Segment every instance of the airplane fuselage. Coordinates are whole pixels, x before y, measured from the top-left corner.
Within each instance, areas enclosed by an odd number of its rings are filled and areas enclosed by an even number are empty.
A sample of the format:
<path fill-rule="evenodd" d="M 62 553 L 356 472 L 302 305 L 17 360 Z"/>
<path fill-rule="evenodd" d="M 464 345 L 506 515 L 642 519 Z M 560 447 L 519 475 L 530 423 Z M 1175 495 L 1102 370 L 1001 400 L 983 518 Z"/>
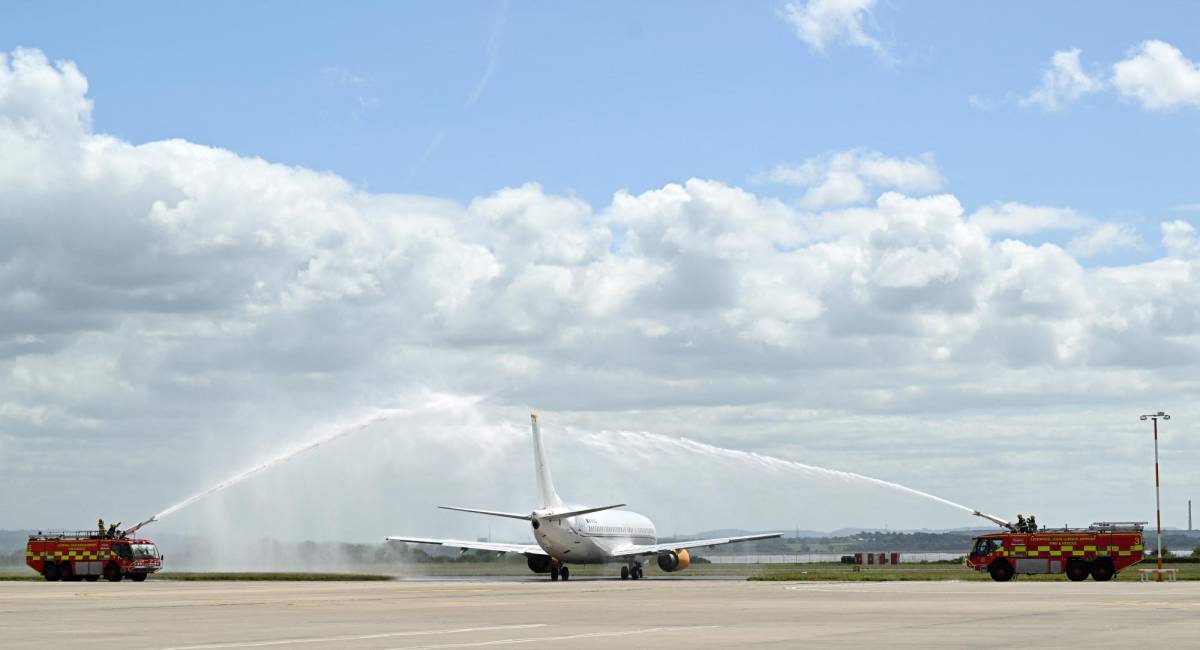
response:
<path fill-rule="evenodd" d="M 531 571 L 548 574 L 551 580 L 570 579 L 568 563 L 585 564 L 622 563 L 620 578 L 640 579 L 643 575 L 643 559 L 654 557 L 660 569 L 666 573 L 685 569 L 689 564 L 689 549 L 780 537 L 779 533 L 759 534 L 679 541 L 659 545 L 654 524 L 646 516 L 627 510 L 619 510 L 625 503 L 584 507 L 567 506 L 555 490 L 543 448 L 536 414 L 531 414 L 531 428 L 539 503 L 544 504 L 530 513 L 492 510 L 454 506 L 438 506 L 446 509 L 526 521 L 531 525 L 536 544 L 394 536 L 386 538 L 393 541 L 455 547 L 464 551 L 471 549 L 489 552 L 524 554 Z"/>
<path fill-rule="evenodd" d="M 563 519 L 551 520 L 542 518 L 557 511 L 570 511 L 574 507 L 534 510 L 534 536 L 537 544 L 548 554 L 564 562 L 587 564 L 595 564 L 619 561 L 611 556 L 615 549 L 632 545 L 652 545 L 657 543 L 656 530 L 650 519 L 638 513 L 625 510 L 602 511 Z"/>

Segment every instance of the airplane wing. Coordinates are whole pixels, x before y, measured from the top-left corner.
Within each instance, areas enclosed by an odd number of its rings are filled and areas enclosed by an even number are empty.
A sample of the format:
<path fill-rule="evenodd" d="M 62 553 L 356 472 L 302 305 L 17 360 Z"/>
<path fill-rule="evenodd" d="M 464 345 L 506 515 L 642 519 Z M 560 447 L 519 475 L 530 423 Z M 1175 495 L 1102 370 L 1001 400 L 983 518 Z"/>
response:
<path fill-rule="evenodd" d="M 526 555 L 549 556 L 544 550 L 535 544 L 514 544 L 445 539 L 434 539 L 396 536 L 389 536 L 385 540 L 421 544 L 436 545 L 459 548 L 463 550 L 479 550 L 514 553 Z"/>
<path fill-rule="evenodd" d="M 782 537 L 782 533 L 771 533 L 767 534 L 760 534 L 698 540 L 692 540 L 652 545 L 633 545 L 615 549 L 611 556 L 618 558 L 655 554 L 665 551 L 712 546 Z"/>

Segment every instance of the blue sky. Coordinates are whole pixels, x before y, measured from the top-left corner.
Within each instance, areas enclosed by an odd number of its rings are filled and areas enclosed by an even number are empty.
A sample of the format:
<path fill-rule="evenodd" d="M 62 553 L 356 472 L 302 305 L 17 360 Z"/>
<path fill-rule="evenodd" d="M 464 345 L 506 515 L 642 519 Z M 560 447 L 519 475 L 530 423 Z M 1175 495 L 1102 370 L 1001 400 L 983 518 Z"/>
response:
<path fill-rule="evenodd" d="M 320 500 L 333 529 L 373 541 L 403 519 L 435 534 L 487 534 L 432 510 L 434 496 L 410 486 L 438 484 L 458 502 L 488 492 L 499 510 L 526 502 L 524 417 L 537 407 L 549 431 L 594 446 L 560 445 L 565 465 L 603 470 L 564 472 L 560 487 L 582 501 L 602 502 L 627 485 L 649 482 L 628 501 L 681 531 L 731 526 L 773 528 L 778 511 L 812 529 L 862 525 L 965 526 L 960 512 L 901 501 L 876 509 L 874 492 L 851 493 L 802 476 L 799 501 L 757 482 L 756 471 L 646 447 L 630 459 L 626 431 L 662 434 L 878 476 L 996 512 L 1034 511 L 1044 520 L 1145 519 L 1154 495 L 1144 472 L 1152 452 L 1140 412 L 1172 411 L 1162 458 L 1179 491 L 1197 492 L 1200 448 L 1186 426 L 1200 419 L 1200 165 L 1200 3 L 900 3 L 881 0 L 796 0 L 765 3 L 353 3 L 7 3 L 0 33 L 0 493 L 34 495 L 0 507 L 0 526 L 49 526 L 47 510 L 85 521 L 96 514 L 73 498 L 117 467 L 143 479 L 123 488 L 130 521 L 336 423 L 445 392 L 473 405 L 342 443 L 163 527 L 255 521 L 261 534 L 306 534 L 307 506 Z M 97 462 L 82 470 L 61 463 L 63 442 Z M 339 487 L 294 504 L 296 486 Z M 1079 453 L 1080 439 L 1117 453 Z M 274 503 L 269 521 L 253 499 Z"/>
<path fill-rule="evenodd" d="M 1056 114 L 1018 106 L 1057 49 L 1080 48 L 1085 69 L 1106 68 L 1148 37 L 1166 40 L 1193 57 L 1200 7 L 1190 3 L 934 3 L 884 3 L 872 12 L 871 26 L 890 53 L 886 62 L 869 49 L 833 44 L 823 54 L 812 51 L 780 17 L 782 3 L 628 3 L 593 8 L 579 3 L 357 3 L 349 13 L 316 3 L 147 3 L 93 4 L 33 2 L 10 5 L 0 31 L 2 49 L 25 45 L 77 62 L 91 80 L 95 128 L 135 142 L 178 137 L 280 162 L 333 171 L 373 191 L 416 192 L 465 199 L 529 181 L 603 205 L 618 188 L 638 192 L 697 176 L 745 186 L 754 175 L 780 162 L 798 162 L 825 152 L 865 147 L 896 157 L 932 152 L 955 194 L 970 208 L 1007 200 L 1072 207 L 1097 218 L 1118 218 L 1150 229 L 1175 206 L 1200 202 L 1194 169 L 1200 129 L 1194 110 L 1149 113 L 1111 93 L 1089 96 Z M 494 38 L 494 71 L 475 105 L 465 102 L 486 72 Z M 989 104 L 983 110 L 967 101 L 972 94 Z"/>

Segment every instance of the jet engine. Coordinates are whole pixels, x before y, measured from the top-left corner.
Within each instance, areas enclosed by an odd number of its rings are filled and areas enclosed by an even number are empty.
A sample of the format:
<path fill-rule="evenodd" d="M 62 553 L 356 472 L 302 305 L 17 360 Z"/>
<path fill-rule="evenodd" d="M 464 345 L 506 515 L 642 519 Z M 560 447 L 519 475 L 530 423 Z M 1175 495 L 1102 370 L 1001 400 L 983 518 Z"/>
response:
<path fill-rule="evenodd" d="M 527 555 L 527 564 L 529 569 L 534 572 L 539 574 L 548 573 L 552 566 L 553 561 L 551 557 L 540 555 Z"/>
<path fill-rule="evenodd" d="M 690 556 L 686 549 L 668 551 L 657 555 L 657 563 L 660 569 L 665 572 L 674 572 L 682 570 L 686 568 L 690 565 Z"/>

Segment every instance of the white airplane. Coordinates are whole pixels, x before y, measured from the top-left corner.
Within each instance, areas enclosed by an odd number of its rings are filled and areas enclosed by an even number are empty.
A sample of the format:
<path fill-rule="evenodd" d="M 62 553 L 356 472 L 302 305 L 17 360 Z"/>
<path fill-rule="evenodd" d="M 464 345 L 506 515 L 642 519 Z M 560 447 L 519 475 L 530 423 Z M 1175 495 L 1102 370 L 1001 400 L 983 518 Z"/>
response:
<path fill-rule="evenodd" d="M 657 564 L 663 571 L 672 572 L 687 568 L 690 563 L 689 549 L 780 537 L 781 533 L 759 534 L 657 544 L 656 528 L 647 517 L 630 511 L 616 510 L 626 504 L 591 507 L 566 506 L 555 490 L 543 447 L 536 412 L 531 417 L 535 466 L 541 506 L 526 514 L 447 506 L 439 508 L 529 521 L 537 544 L 517 544 L 396 536 L 386 537 L 390 541 L 458 547 L 464 552 L 469 549 L 521 554 L 527 558 L 528 567 L 536 573 L 550 573 L 550 580 L 568 580 L 571 575 L 566 563 L 583 564 L 621 563 L 621 579 L 643 577 L 642 558 L 657 556 Z"/>

